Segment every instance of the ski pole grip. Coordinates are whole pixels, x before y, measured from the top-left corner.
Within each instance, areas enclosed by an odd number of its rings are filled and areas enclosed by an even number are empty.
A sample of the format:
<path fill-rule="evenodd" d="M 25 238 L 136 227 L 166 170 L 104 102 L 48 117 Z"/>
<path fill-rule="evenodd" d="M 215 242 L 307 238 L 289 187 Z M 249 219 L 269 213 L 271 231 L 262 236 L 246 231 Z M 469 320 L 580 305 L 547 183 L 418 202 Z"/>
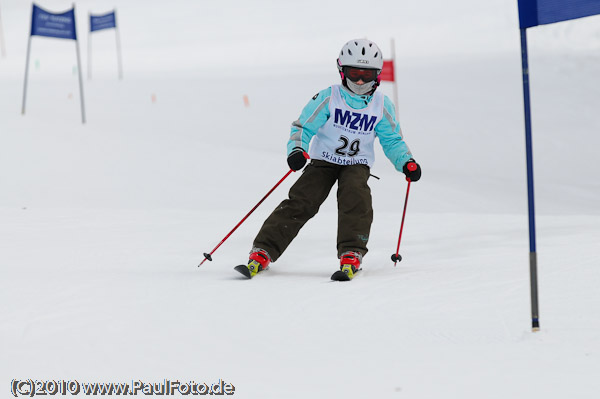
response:
<path fill-rule="evenodd" d="M 407 165 L 407 169 L 410 171 L 414 171 L 417 170 L 417 164 L 414 162 L 409 162 Z"/>
<path fill-rule="evenodd" d="M 310 160 L 310 156 L 309 155 L 306 151 L 302 151 L 302 153 L 303 157 L 307 160 Z M 291 169 L 291 171 L 296 172 L 297 170 Z M 297 169 L 299 170 L 301 169 Z"/>

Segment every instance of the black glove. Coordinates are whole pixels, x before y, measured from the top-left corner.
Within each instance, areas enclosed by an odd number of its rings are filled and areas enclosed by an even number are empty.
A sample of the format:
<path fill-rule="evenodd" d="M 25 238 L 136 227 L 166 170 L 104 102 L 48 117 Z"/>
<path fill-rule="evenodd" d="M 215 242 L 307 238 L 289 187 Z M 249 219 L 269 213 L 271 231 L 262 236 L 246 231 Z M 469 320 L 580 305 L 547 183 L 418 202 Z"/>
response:
<path fill-rule="evenodd" d="M 287 156 L 287 162 L 291 170 L 297 171 L 303 168 L 307 161 L 307 159 L 305 156 L 305 152 L 301 148 L 297 147 Z"/>
<path fill-rule="evenodd" d="M 403 167 L 403 172 L 406 176 L 411 182 L 415 182 L 419 180 L 421 177 L 421 168 L 419 164 L 413 159 L 411 158 Z"/>

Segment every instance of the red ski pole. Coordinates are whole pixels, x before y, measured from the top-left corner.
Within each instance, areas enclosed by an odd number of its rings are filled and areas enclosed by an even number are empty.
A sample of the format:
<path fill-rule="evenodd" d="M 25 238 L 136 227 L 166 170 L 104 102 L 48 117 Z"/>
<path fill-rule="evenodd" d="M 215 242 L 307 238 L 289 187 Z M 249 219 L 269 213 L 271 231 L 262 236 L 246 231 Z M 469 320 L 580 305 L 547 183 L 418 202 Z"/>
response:
<path fill-rule="evenodd" d="M 401 241 L 406 212 L 408 199 L 410 189 L 411 181 L 408 177 L 406 179 L 408 183 L 407 188 L 401 224 L 396 252 L 392 254 L 391 258 L 394 263 L 394 266 L 396 266 L 396 263 L 402 260 L 402 258 L 399 253 L 399 249 Z M 408 171 L 416 171 L 417 167 L 416 163 L 410 162 L 407 166 Z"/>
<path fill-rule="evenodd" d="M 197 266 L 199 267 L 207 260 L 212 261 L 212 254 L 225 242 L 244 221 L 253 213 L 272 192 L 294 171 L 291 168 L 279 181 L 246 215 L 220 242 L 210 253 L 204 253 L 204 260 Z"/>

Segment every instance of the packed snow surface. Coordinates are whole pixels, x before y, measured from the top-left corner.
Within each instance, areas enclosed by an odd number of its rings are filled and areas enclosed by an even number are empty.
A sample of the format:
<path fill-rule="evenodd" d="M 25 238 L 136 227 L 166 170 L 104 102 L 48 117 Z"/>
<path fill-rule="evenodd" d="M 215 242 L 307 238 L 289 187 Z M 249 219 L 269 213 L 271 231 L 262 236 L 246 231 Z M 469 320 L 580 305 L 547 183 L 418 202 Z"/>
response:
<path fill-rule="evenodd" d="M 591 398 L 600 391 L 600 194 L 598 150 L 600 143 L 600 16 L 529 29 L 541 332 L 531 332 L 527 194 L 520 44 L 516 1 L 383 2 L 366 18 L 364 2 L 281 1 L 77 1 L 77 10 L 87 123 L 81 124 L 77 61 L 74 42 L 33 37 L 25 115 L 20 115 L 31 3 L 15 0 L 0 0 L 6 57 L 0 59 L 0 396 L 9 398 L 13 380 L 76 380 L 80 382 L 185 381 L 232 384 L 238 398 Z M 284 157 L 290 125 L 315 92 L 340 81 L 334 63 L 342 44 L 354 37 L 367 37 L 379 43 L 387 59 L 392 55 L 390 39 L 395 39 L 399 119 L 406 141 L 423 169 L 423 180 L 412 184 L 400 253 L 404 259 L 394 267 L 390 257 L 396 248 L 407 183 L 378 149 L 371 181 L 375 216 L 362 273 L 349 284 L 328 281 L 338 266 L 335 246 L 337 223 L 335 187 L 318 215 L 306 225 L 284 255 L 266 272 L 247 282 L 232 267 L 245 262 L 256 232 L 299 175 L 293 173 L 199 269 L 199 263 L 288 170 Z M 117 79 L 115 30 L 93 33 L 90 59 L 86 14 L 108 12 L 116 5 L 123 53 L 124 80 Z M 40 7 L 64 12 L 72 2 L 39 0 Z M 392 84 L 384 81 L 379 89 L 392 98 Z"/>

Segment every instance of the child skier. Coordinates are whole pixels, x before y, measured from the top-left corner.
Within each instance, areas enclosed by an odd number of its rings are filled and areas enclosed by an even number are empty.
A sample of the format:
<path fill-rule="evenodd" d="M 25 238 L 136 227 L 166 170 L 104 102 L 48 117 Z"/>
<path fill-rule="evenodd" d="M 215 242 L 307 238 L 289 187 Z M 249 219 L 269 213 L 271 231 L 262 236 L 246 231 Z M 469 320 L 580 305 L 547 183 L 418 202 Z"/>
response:
<path fill-rule="evenodd" d="M 317 93 L 303 110 L 298 120 L 292 123 L 290 139 L 287 146 L 287 161 L 290 168 L 295 171 L 302 169 L 310 156 L 311 161 L 289 192 L 289 198 L 283 201 L 265 221 L 254 241 L 247 265 L 236 266 L 236 270 L 250 278 L 254 276 L 279 258 L 306 222 L 316 214 L 337 180 L 338 218 L 337 248 L 342 280 L 350 280 L 359 271 L 363 256 L 367 253 L 367 244 L 373 217 L 371 193 L 367 183 L 374 160 L 374 138 L 378 137 L 386 156 L 398 171 L 402 171 L 413 183 L 421 178 L 421 167 L 415 163 L 411 153 L 403 139 L 400 127 L 395 117 L 394 105 L 388 97 L 376 91 L 383 64 L 382 53 L 376 44 L 366 39 L 355 39 L 344 45 L 336 61 L 343 85 L 334 85 Z M 407 166 L 409 162 L 416 164 L 416 170 L 409 170 Z M 339 279 L 340 273 L 336 272 L 332 278 Z"/>

